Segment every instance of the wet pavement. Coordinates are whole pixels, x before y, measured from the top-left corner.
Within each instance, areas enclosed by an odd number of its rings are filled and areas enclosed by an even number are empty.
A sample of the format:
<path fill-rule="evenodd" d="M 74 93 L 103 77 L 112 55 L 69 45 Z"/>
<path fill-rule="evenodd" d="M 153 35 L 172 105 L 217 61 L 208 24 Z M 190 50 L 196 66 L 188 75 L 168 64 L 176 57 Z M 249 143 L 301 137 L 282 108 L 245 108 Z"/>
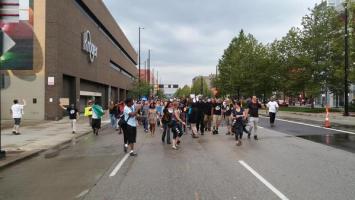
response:
<path fill-rule="evenodd" d="M 267 118 L 260 118 L 260 126 L 265 128 L 282 132 L 291 135 L 308 140 L 336 148 L 355 153 L 355 134 L 343 133 L 339 131 L 333 130 L 337 128 L 333 126 L 332 129 L 328 129 L 320 128 L 288 122 L 276 120 L 276 126 L 271 128 L 269 122 Z M 343 130 L 349 130 L 348 128 Z M 313 124 L 316 125 L 318 124 Z M 343 127 L 338 127 L 341 128 Z"/>
<path fill-rule="evenodd" d="M 317 135 L 297 136 L 299 137 L 308 140 L 323 144 L 324 144 L 337 148 L 345 150 L 350 152 L 355 153 L 355 135 L 339 133 L 337 134 L 333 134 Z"/>

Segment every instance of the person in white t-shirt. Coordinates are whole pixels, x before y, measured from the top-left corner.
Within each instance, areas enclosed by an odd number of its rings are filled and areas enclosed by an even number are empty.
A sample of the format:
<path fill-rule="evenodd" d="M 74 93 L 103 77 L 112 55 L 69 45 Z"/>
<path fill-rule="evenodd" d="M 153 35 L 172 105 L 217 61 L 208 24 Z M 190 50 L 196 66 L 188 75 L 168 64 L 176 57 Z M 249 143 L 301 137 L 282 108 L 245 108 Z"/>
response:
<path fill-rule="evenodd" d="M 14 121 L 14 125 L 12 133 L 16 135 L 18 135 L 20 134 L 19 130 L 22 116 L 24 112 L 23 111 L 25 105 L 26 107 L 26 102 L 23 98 L 23 102 L 22 106 L 21 103 L 20 105 L 17 99 L 16 99 L 12 102 L 14 103 L 11 107 L 10 112 Z"/>
<path fill-rule="evenodd" d="M 271 127 L 274 127 L 275 120 L 277 111 L 278 111 L 279 106 L 278 103 L 273 99 L 275 98 L 271 98 L 271 99 L 267 104 L 268 109 L 269 108 L 270 124 Z"/>

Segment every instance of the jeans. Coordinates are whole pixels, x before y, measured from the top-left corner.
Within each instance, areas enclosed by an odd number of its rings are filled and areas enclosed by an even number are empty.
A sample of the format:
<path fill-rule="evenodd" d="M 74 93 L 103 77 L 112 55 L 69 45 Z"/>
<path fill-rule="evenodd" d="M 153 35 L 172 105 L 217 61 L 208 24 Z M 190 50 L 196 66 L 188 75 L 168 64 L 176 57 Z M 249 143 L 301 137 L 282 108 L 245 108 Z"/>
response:
<path fill-rule="evenodd" d="M 198 117 L 198 121 L 196 125 L 197 131 L 200 131 L 201 134 L 204 134 L 204 130 L 205 126 L 204 125 L 204 115 L 202 114 Z"/>
<path fill-rule="evenodd" d="M 242 139 L 243 133 L 243 125 L 241 124 L 236 124 L 235 127 L 235 139 L 237 140 Z"/>
<path fill-rule="evenodd" d="M 75 119 L 70 119 L 70 122 L 72 129 L 73 132 L 76 132 L 76 124 L 77 120 Z"/>
<path fill-rule="evenodd" d="M 250 133 L 253 129 L 254 131 L 254 135 L 257 135 L 257 131 L 259 119 L 258 117 L 250 117 L 249 121 L 250 129 Z"/>
<path fill-rule="evenodd" d="M 276 113 L 270 112 L 269 111 L 270 120 L 270 124 L 274 124 L 276 116 Z"/>
<path fill-rule="evenodd" d="M 110 114 L 111 127 L 113 128 L 117 128 L 118 123 L 117 125 L 117 119 L 115 114 Z"/>
<path fill-rule="evenodd" d="M 168 143 L 172 142 L 170 140 L 170 126 L 169 128 L 168 124 L 163 124 L 164 132 L 163 130 L 162 140 L 164 143 L 165 139 L 165 135 L 167 138 L 167 143 Z"/>
<path fill-rule="evenodd" d="M 145 131 L 148 131 L 148 118 L 146 117 L 142 117 L 142 121 L 143 125 Z"/>

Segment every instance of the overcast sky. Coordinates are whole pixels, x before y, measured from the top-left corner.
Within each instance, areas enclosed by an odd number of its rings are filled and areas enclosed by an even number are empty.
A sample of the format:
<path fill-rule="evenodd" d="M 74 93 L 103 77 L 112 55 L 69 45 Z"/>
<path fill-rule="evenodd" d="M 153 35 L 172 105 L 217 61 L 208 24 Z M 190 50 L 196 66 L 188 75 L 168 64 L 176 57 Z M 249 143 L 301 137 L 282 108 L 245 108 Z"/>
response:
<path fill-rule="evenodd" d="M 199 0 L 103 0 L 132 44 L 138 52 L 138 26 L 144 27 L 141 36 L 142 67 L 144 68 L 144 61 L 147 57 L 148 48 L 152 50 L 152 67 L 159 71 L 159 79 L 163 83 L 191 84 L 193 76 L 215 74 L 215 68 L 224 50 L 232 39 L 243 28 L 245 32 L 253 34 L 260 41 L 264 43 L 270 42 L 285 35 L 292 26 L 300 26 L 301 19 L 305 14 L 309 13 L 308 8 L 312 8 L 316 3 L 320 3 L 322 0 Z"/>

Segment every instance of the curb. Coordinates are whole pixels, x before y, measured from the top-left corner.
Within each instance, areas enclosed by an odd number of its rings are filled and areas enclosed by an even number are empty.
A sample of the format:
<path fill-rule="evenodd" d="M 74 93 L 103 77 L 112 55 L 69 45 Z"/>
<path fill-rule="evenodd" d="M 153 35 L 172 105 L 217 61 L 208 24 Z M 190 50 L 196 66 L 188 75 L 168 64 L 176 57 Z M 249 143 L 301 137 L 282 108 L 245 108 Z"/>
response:
<path fill-rule="evenodd" d="M 44 152 L 49 151 L 49 152 L 45 154 L 45 158 L 52 158 L 60 154 L 59 153 L 59 152 L 67 147 L 67 145 L 71 143 L 73 138 L 64 141 L 60 143 L 46 149 L 41 149 L 20 153 L 19 155 L 9 159 L 9 160 L 3 159 L 5 160 L 0 160 L 0 171 L 5 169 L 8 167 L 18 164 L 23 161 L 33 158 Z M 88 131 L 83 133 L 82 133 L 75 136 L 75 140 L 77 140 L 91 133 L 93 131 Z M 103 124 L 101 129 L 106 129 L 109 125 L 109 123 L 108 123 L 104 125 Z M 6 161 L 2 164 L 1 161 Z"/>

